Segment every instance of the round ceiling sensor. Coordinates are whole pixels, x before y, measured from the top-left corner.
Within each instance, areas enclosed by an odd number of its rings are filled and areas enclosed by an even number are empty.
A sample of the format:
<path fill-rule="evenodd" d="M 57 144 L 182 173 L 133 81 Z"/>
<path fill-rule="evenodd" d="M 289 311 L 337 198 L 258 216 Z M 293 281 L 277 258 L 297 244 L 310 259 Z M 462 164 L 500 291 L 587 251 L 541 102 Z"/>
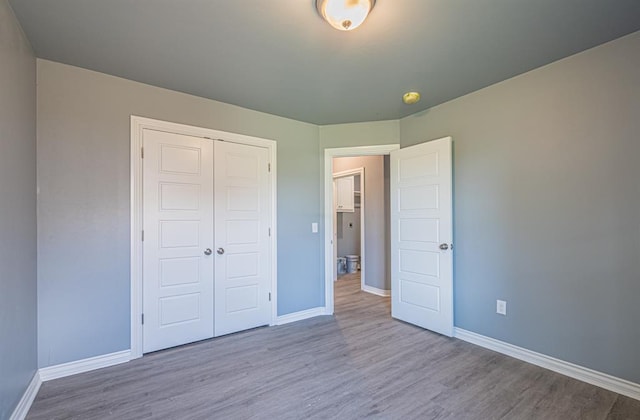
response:
<path fill-rule="evenodd" d="M 403 95 L 403 101 L 404 103 L 409 105 L 417 103 L 420 99 L 420 93 L 416 92 L 408 92 Z"/>

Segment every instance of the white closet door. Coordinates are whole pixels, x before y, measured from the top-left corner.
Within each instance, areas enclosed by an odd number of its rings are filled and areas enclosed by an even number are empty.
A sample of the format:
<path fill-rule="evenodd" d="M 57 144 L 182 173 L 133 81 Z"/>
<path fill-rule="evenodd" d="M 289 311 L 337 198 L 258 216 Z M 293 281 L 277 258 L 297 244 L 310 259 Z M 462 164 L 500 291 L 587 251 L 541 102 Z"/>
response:
<path fill-rule="evenodd" d="M 392 151 L 390 180 L 391 198 L 392 316 L 399 319 L 448 336 L 453 334 L 452 201 L 452 180 L 451 137 Z"/>
<path fill-rule="evenodd" d="M 269 226 L 271 206 L 269 188 L 268 151 L 264 148 L 221 141 L 216 141 L 214 146 L 215 162 L 215 209 L 216 215 L 215 230 L 216 258 L 215 269 L 215 336 L 221 335 L 269 324 L 271 319 L 271 307 L 270 294 L 271 280 Z"/>
<path fill-rule="evenodd" d="M 208 249 L 213 247 L 213 148 L 211 140 L 145 129 L 143 133 L 144 158 L 143 169 L 144 240 L 143 245 L 143 307 L 144 316 L 143 335 L 143 352 L 149 352 L 213 337 L 213 269 L 214 255 L 208 255 Z"/>

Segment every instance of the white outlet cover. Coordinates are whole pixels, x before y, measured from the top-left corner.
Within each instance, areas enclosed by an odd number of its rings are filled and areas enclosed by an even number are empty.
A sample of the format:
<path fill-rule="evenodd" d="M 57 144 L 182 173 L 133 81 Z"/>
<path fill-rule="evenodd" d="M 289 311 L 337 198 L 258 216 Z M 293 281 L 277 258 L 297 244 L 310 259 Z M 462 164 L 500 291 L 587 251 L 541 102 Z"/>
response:
<path fill-rule="evenodd" d="M 502 300 L 497 300 L 496 309 L 496 313 L 503 315 L 506 315 L 506 308 L 507 302 Z"/>

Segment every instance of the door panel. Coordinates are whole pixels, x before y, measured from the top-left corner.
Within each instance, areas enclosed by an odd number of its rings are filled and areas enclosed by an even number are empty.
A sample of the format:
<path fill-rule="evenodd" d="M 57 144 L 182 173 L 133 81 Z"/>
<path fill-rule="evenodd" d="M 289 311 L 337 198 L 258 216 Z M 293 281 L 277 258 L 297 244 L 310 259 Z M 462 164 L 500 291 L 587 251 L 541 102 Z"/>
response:
<path fill-rule="evenodd" d="M 189 136 L 144 129 L 143 134 L 143 143 L 145 154 L 143 161 L 143 204 L 144 208 L 143 277 L 143 352 L 149 352 L 213 337 L 213 256 L 206 256 L 203 251 L 213 246 L 213 146 L 209 140 Z"/>
<path fill-rule="evenodd" d="M 391 152 L 391 172 L 390 181 L 391 193 L 392 317 L 450 336 L 453 332 L 452 227 L 452 190 L 451 139 L 448 137 Z M 448 249 L 441 249 L 440 244 L 446 244 Z"/>
<path fill-rule="evenodd" d="M 217 336 L 269 324 L 271 320 L 270 288 L 271 284 L 269 225 L 271 207 L 269 190 L 268 151 L 264 148 L 219 141 L 214 143 L 214 153 L 216 157 L 215 172 L 216 211 L 215 234 L 216 252 L 215 309 L 215 335 Z"/>

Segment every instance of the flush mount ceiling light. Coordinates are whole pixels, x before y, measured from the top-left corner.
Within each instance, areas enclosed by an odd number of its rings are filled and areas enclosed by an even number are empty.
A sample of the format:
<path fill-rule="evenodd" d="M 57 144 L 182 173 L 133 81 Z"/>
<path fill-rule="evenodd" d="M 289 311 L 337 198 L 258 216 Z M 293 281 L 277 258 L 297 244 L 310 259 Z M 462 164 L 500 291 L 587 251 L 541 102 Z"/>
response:
<path fill-rule="evenodd" d="M 316 0 L 316 7 L 318 12 L 330 25 L 339 30 L 346 31 L 353 30 L 362 24 L 375 5 L 376 0 Z"/>
<path fill-rule="evenodd" d="M 408 92 L 404 94 L 402 98 L 404 103 L 410 105 L 417 103 L 420 99 L 420 93 L 416 92 Z"/>

